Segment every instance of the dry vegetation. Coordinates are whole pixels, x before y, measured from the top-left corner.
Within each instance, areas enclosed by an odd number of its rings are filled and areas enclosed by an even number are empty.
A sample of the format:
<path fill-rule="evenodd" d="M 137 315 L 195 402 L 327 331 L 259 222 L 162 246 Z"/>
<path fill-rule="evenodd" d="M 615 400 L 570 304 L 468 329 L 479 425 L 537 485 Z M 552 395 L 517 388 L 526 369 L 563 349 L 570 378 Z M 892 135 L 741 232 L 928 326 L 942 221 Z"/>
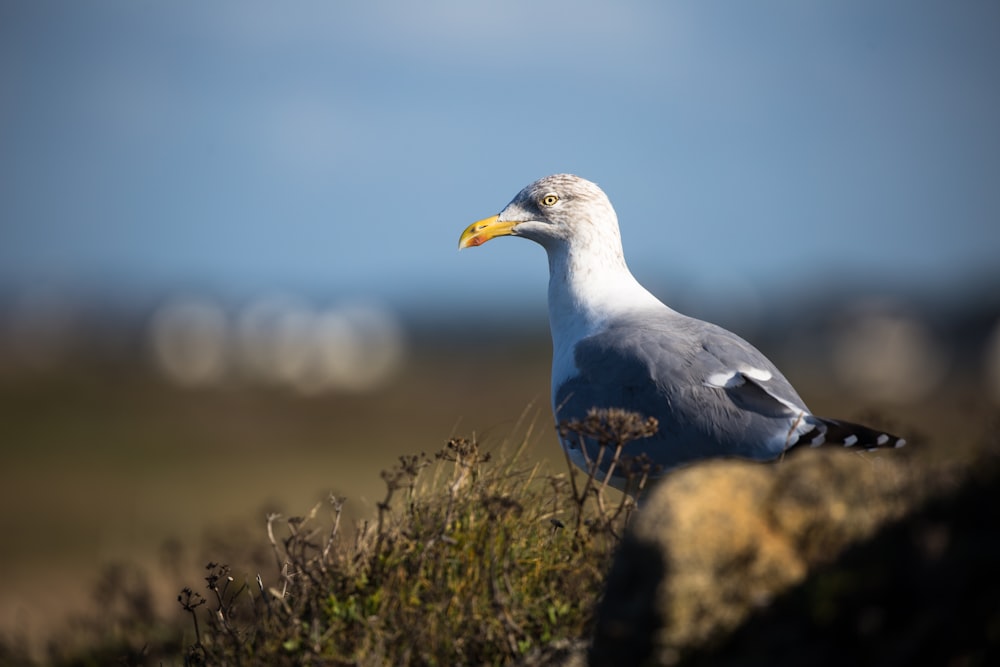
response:
<path fill-rule="evenodd" d="M 453 438 L 437 454 L 404 456 L 382 475 L 385 491 L 371 519 L 351 528 L 344 520 L 345 500 L 334 495 L 302 517 L 271 516 L 254 542 L 232 552 L 233 561 L 207 563 L 203 583 L 184 588 L 177 597 L 180 612 L 166 620 L 157 615 L 147 580 L 135 567 L 107 567 L 96 587 L 96 612 L 64 629 L 49 646 L 48 663 L 55 665 L 338 665 L 564 664 L 555 655 L 583 661 L 588 637 L 598 635 L 601 652 L 625 621 L 629 636 L 655 618 L 698 613 L 698 630 L 678 640 L 676 623 L 648 629 L 667 649 L 653 664 L 672 664 L 681 659 L 703 660 L 705 646 L 719 647 L 739 619 L 802 579 L 810 562 L 829 563 L 842 547 L 871 534 L 880 521 L 959 487 L 964 471 L 892 462 L 893 476 L 885 477 L 887 466 L 840 451 L 804 452 L 781 466 L 718 462 L 686 468 L 648 496 L 653 515 L 639 514 L 634 539 L 643 539 L 641 525 L 653 526 L 648 539 L 664 542 L 665 569 L 673 580 L 644 575 L 638 589 L 598 609 L 613 558 L 635 507 L 632 498 L 609 491 L 597 465 L 633 471 L 629 484 L 642 488 L 651 469 L 642 459 L 628 460 L 628 444 L 655 431 L 656 423 L 619 411 L 595 411 L 585 419 L 560 425 L 564 433 L 597 438 L 604 446 L 589 471 L 547 475 L 525 462 L 520 449 L 500 457 L 484 453 L 474 439 Z M 646 616 L 636 601 L 675 605 L 684 596 L 649 597 L 699 582 L 709 587 L 684 606 Z M 955 595 L 956 614 L 973 609 L 962 627 L 974 647 L 981 627 L 989 634 L 989 613 Z M 967 590 L 997 545 L 986 538 L 972 570 L 959 563 L 946 569 L 963 574 Z M 21 644 L 0 642 L 0 664 L 34 664 Z M 786 572 L 778 583 L 756 590 L 747 583 L 759 580 L 765 560 Z M 643 569 L 624 549 L 613 560 L 629 582 Z M 774 552 L 762 539 L 780 526 L 788 530 L 789 544 Z M 645 646 L 636 636 L 613 651 L 610 662 L 596 651 L 597 664 L 617 664 L 623 650 Z M 992 470 L 997 468 L 995 427 L 981 448 Z M 857 604 L 901 606 L 881 591 L 877 601 L 865 594 Z M 826 597 L 840 605 L 845 592 L 827 587 Z M 846 627 L 837 646 L 842 653 L 852 632 Z M 891 617 L 896 624 L 914 609 L 900 609 Z M 810 531 L 801 527 L 802 510 L 810 512 Z M 684 565 L 689 550 L 707 553 Z M 792 552 L 801 552 L 801 564 L 789 567 Z M 984 539 L 971 532 L 955 541 Z M 865 498 L 884 504 L 883 510 L 865 504 Z M 702 529 L 715 530 L 705 544 Z"/>
<path fill-rule="evenodd" d="M 612 554 L 635 503 L 628 497 L 606 489 L 594 462 L 589 476 L 571 468 L 569 474 L 543 475 L 516 451 L 500 459 L 483 452 L 475 440 L 455 438 L 433 456 L 402 456 L 394 467 L 381 473 L 386 489 L 373 518 L 352 529 L 343 524 L 344 499 L 333 496 L 302 517 L 268 516 L 265 537 L 273 557 L 270 563 L 247 575 L 247 563 L 208 563 L 203 585 L 184 588 L 179 595 L 182 623 L 158 619 L 142 574 L 124 567 L 109 568 L 98 589 L 99 613 L 76 624 L 49 647 L 51 664 L 109 664 L 264 665 L 507 664 L 554 644 L 576 641 L 591 631 L 594 610 Z M 563 427 L 606 443 L 601 456 L 616 465 L 625 464 L 625 445 L 656 427 L 627 413 L 609 412 Z M 30 662 L 15 642 L 0 647 L 0 662 Z"/>
<path fill-rule="evenodd" d="M 453 438 L 437 454 L 403 456 L 381 475 L 385 491 L 366 521 L 353 522 L 345 498 L 332 495 L 302 517 L 271 515 L 255 534 L 233 544 L 220 541 L 200 580 L 189 576 L 171 615 L 157 612 L 155 587 L 138 567 L 109 565 L 97 581 L 94 611 L 55 632 L 46 652 L 45 665 L 355 665 L 546 664 L 556 650 L 582 659 L 586 638 L 595 634 L 597 611 L 614 555 L 635 508 L 630 498 L 608 489 L 602 476 L 575 470 L 547 475 L 523 453 L 531 431 L 512 452 L 487 454 L 476 439 Z M 619 411 L 603 411 L 561 426 L 562 434 L 596 438 L 606 445 L 593 464 L 631 471 L 633 488 L 643 488 L 651 471 L 647 461 L 628 458 L 629 443 L 654 431 L 656 424 Z M 938 460 L 922 453 L 921 469 L 899 487 L 912 490 L 929 478 L 945 490 L 956 488 L 962 466 L 938 472 Z M 792 475 L 811 504 L 827 512 L 837 508 L 824 501 L 826 490 L 840 488 L 826 477 L 840 468 L 822 467 L 823 479 Z M 0 640 L 0 665 L 38 665 L 23 640 Z M 997 451 L 998 423 L 987 424 L 988 442 L 970 449 Z M 929 494 L 926 487 L 904 498 L 890 497 L 909 507 Z M 698 643 L 671 642 L 688 647 L 673 655 L 698 659 Z M 769 531 L 779 513 L 771 506 L 761 514 Z M 700 613 L 716 613 L 727 605 L 707 605 L 700 594 Z M 698 627 L 733 628 L 705 616 Z M 737 498 L 727 492 L 708 490 L 712 501 Z M 712 587 L 723 580 L 716 572 L 699 575 Z M 800 545 L 805 555 L 820 548 L 821 539 Z M 802 568 L 774 591 L 799 581 L 806 571 Z M 876 526 L 849 519 L 865 536 Z M 697 532 L 682 542 L 704 546 Z M 719 632 L 694 635 L 719 643 Z M 797 539 L 810 532 L 796 528 L 788 533 Z M 835 550 L 825 549 L 822 562 L 832 558 Z M 774 496 L 778 500 L 796 495 L 784 491 Z M 738 585 L 747 578 L 731 571 Z M 759 548 L 759 535 L 748 541 Z M 759 593 L 749 603 L 759 607 Z M 690 472 L 708 474 L 712 467 Z M 737 562 L 760 563 L 745 557 Z"/>

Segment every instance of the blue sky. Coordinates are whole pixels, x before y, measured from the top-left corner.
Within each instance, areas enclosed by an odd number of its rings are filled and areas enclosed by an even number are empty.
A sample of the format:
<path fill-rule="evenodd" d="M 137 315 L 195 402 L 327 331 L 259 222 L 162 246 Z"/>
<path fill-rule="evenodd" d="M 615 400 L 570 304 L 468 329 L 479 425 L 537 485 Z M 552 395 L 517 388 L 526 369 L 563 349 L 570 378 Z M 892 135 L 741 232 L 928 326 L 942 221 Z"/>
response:
<path fill-rule="evenodd" d="M 472 309 L 493 303 L 532 309 L 544 307 L 546 267 L 541 249 L 519 239 L 504 239 L 458 254 L 457 236 L 470 221 L 496 213 L 523 185 L 548 173 L 569 171 L 601 183 L 620 213 L 626 254 L 634 273 L 669 301 L 671 291 L 739 298 L 749 289 L 770 296 L 841 280 L 868 285 L 950 290 L 1000 264 L 1000 4 L 993 2 L 544 2 L 137 2 L 10 1 L 0 4 L 0 285 L 84 288 L 112 291 L 204 288 L 238 296 L 278 290 L 380 298 L 413 309 Z"/>

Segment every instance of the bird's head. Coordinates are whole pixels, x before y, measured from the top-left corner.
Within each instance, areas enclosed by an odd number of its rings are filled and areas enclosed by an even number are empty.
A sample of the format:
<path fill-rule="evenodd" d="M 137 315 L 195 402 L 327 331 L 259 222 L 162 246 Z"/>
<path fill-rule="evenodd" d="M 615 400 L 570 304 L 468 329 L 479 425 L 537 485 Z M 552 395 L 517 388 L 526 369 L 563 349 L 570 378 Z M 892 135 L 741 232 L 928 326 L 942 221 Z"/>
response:
<path fill-rule="evenodd" d="M 542 178 L 527 186 L 497 215 L 473 223 L 464 230 L 459 240 L 459 248 L 478 246 L 498 236 L 521 236 L 537 242 L 548 250 L 556 248 L 567 248 L 580 243 L 609 243 L 621 245 L 617 217 L 605 193 L 595 184 L 579 177 L 567 174 L 557 174 Z"/>

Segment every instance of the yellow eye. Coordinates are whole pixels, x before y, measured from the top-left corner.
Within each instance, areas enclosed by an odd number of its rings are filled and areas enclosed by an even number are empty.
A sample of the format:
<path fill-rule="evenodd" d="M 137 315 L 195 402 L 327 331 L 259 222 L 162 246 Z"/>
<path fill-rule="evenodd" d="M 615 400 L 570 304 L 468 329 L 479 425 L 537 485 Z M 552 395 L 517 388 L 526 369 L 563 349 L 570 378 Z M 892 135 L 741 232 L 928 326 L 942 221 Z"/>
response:
<path fill-rule="evenodd" d="M 559 199 L 557 195 L 553 194 L 548 194 L 541 198 L 540 203 L 544 206 L 549 207 L 553 206 L 557 203 Z"/>

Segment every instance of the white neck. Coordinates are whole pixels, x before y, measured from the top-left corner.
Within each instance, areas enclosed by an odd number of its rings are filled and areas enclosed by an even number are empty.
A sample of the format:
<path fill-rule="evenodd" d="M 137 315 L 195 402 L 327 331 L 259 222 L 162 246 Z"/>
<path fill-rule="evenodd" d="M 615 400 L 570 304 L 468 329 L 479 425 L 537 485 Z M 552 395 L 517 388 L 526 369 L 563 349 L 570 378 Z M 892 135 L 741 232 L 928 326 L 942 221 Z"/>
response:
<path fill-rule="evenodd" d="M 625 263 L 620 245 L 590 245 L 581 253 L 570 246 L 561 244 L 547 248 L 550 273 L 548 292 L 548 306 L 553 348 L 554 369 L 558 366 L 563 369 L 570 369 L 573 344 L 599 330 L 609 317 L 650 308 L 661 309 L 667 307 L 640 284 L 631 273 Z M 562 381 L 553 374 L 553 382 Z"/>

